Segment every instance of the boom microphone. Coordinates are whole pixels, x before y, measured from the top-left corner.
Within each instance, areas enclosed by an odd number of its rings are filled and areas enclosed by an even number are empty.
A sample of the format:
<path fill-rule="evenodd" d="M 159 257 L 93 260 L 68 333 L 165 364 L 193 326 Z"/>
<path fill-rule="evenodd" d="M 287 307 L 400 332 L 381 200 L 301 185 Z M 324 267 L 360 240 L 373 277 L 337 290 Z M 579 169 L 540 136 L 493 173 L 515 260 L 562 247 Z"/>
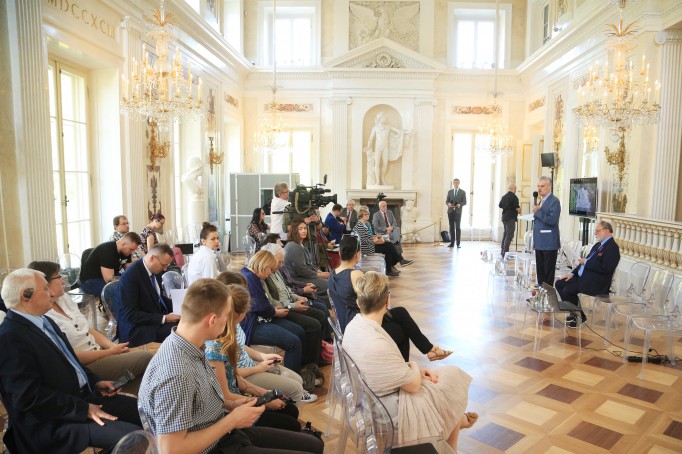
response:
<path fill-rule="evenodd" d="M 533 197 L 534 205 L 537 206 L 538 204 L 538 197 L 539 193 L 536 191 L 534 191 L 532 195 L 533 195 Z"/>

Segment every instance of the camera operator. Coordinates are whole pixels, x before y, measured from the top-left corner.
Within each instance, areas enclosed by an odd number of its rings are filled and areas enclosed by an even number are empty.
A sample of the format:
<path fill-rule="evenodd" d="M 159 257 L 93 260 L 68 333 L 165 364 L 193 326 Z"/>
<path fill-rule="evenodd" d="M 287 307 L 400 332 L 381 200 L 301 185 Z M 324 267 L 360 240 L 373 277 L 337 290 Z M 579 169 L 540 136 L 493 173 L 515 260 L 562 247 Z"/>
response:
<path fill-rule="evenodd" d="M 283 182 L 275 184 L 274 191 L 275 196 L 271 203 L 271 233 L 279 234 L 282 241 L 287 241 L 287 229 L 288 225 L 283 225 L 285 211 L 290 204 L 289 198 L 290 192 L 287 183 Z M 306 224 L 308 224 L 313 221 L 318 222 L 320 217 L 313 213 L 305 218 Z"/>

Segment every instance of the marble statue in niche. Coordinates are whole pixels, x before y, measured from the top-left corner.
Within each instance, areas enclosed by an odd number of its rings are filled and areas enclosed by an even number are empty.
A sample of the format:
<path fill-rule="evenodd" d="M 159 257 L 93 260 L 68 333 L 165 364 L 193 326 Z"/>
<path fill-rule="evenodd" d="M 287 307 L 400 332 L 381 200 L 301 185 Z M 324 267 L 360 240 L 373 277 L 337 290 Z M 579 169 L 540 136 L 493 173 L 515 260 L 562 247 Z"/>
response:
<path fill-rule="evenodd" d="M 349 48 L 352 49 L 382 37 L 390 39 L 416 51 L 419 51 L 419 24 L 420 2 L 357 1 L 353 1 L 349 3 L 350 12 L 349 19 Z"/>
<path fill-rule="evenodd" d="M 387 188 L 386 176 L 389 161 L 396 161 L 402 156 L 402 152 L 405 145 L 405 135 L 410 133 L 409 131 L 398 129 L 386 122 L 386 114 L 383 110 L 376 115 L 375 124 L 372 128 L 367 144 L 364 151 L 367 156 L 367 188 Z"/>

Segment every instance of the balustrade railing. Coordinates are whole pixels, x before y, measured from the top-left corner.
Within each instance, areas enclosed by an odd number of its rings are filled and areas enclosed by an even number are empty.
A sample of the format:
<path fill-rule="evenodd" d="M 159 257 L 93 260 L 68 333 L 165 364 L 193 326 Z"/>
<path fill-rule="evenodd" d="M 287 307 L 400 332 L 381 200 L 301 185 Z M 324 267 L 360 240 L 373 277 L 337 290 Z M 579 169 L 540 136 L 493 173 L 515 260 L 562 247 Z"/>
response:
<path fill-rule="evenodd" d="M 610 222 L 614 229 L 614 237 L 620 248 L 620 253 L 638 260 L 647 261 L 659 266 L 669 268 L 673 270 L 682 270 L 682 223 L 677 223 L 652 219 L 631 215 L 612 213 L 598 213 L 598 219 Z"/>

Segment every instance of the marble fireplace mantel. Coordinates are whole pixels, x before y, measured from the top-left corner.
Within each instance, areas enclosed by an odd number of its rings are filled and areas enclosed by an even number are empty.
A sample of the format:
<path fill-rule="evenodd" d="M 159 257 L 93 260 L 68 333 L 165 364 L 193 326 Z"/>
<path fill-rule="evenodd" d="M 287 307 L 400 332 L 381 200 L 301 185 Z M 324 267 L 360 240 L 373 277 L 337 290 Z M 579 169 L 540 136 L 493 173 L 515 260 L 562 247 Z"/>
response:
<path fill-rule="evenodd" d="M 385 194 L 387 199 L 396 199 L 405 201 L 408 200 L 414 200 L 417 205 L 417 190 L 407 190 L 389 189 L 380 190 L 372 189 L 374 190 L 362 189 L 350 189 L 346 191 L 347 195 L 346 200 L 353 199 L 357 202 L 361 199 L 371 199 L 376 200 L 377 195 L 381 192 Z"/>

